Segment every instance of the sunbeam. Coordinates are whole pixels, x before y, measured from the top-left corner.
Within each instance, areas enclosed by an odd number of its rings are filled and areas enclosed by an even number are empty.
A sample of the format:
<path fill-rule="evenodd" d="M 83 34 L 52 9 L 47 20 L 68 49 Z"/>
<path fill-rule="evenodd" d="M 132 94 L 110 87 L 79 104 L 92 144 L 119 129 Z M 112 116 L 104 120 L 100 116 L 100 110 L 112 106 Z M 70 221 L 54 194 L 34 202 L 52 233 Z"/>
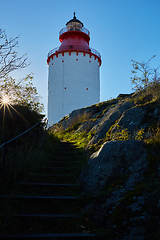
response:
<path fill-rule="evenodd" d="M 23 115 L 22 115 L 13 107 L 11 103 L 12 101 L 10 96 L 8 95 L 3 94 L 3 95 L 0 96 L 0 111 L 2 108 L 3 114 L 2 129 L 2 137 L 3 135 L 2 139 L 4 139 L 4 130 L 5 124 L 6 110 L 8 111 L 10 115 L 13 120 L 14 124 L 17 125 L 13 116 L 11 110 L 12 109 L 22 118 L 28 123 L 28 122 Z"/>
<path fill-rule="evenodd" d="M 20 116 L 28 123 L 28 121 L 16 110 L 13 106 L 9 104 L 9 108 L 10 107 Z"/>
<path fill-rule="evenodd" d="M 12 114 L 10 110 L 9 105 L 7 105 L 7 108 L 16 126 L 16 123 Z"/>

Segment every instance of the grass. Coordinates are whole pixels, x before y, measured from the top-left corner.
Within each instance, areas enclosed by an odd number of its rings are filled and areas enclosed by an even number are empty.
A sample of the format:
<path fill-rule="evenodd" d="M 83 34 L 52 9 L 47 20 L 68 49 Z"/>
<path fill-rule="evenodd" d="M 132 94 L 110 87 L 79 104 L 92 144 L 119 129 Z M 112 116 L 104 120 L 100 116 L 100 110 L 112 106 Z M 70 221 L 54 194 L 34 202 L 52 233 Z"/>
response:
<path fill-rule="evenodd" d="M 134 101 L 137 106 L 141 106 L 144 105 L 147 110 L 146 116 L 142 124 L 146 124 L 147 128 L 140 128 L 132 135 L 128 132 L 127 128 L 124 129 L 118 125 L 117 126 L 118 118 L 115 122 L 110 128 L 105 137 L 101 139 L 96 143 L 89 146 L 88 151 L 90 155 L 94 152 L 100 149 L 103 143 L 107 141 L 120 140 L 124 141 L 127 140 L 132 139 L 143 141 L 148 144 L 160 144 L 160 132 L 159 123 L 156 119 L 154 123 L 151 117 L 149 117 L 154 111 L 159 104 L 159 98 L 155 99 L 150 98 L 146 97 L 144 100 L 143 94 L 139 93 L 140 94 L 132 94 L 134 95 L 123 99 L 113 99 L 107 102 L 97 104 L 90 107 L 92 110 L 88 116 L 88 114 L 84 114 L 77 116 L 70 121 L 70 125 L 67 129 L 63 129 L 62 124 L 58 125 L 54 125 L 57 127 L 57 131 L 51 130 L 56 136 L 62 140 L 67 141 L 75 142 L 76 145 L 85 149 L 88 145 L 89 142 L 96 133 L 96 131 L 76 131 L 83 123 L 88 121 L 95 122 L 99 119 L 103 117 L 110 107 L 114 106 L 118 101 L 122 102 L 123 101 L 130 101 L 130 100 Z M 113 134 L 112 130 L 116 125 L 116 129 Z M 140 100 L 143 99 L 143 101 Z"/>

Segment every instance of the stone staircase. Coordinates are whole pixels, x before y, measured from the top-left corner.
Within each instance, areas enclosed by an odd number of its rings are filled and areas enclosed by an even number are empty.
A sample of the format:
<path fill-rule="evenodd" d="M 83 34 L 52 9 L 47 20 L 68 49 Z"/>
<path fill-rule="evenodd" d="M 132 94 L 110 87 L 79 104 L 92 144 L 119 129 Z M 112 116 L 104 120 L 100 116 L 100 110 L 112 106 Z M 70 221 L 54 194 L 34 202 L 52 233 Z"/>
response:
<path fill-rule="evenodd" d="M 30 238 L 45 239 L 97 239 L 98 235 L 90 232 L 90 229 L 81 213 L 79 193 L 79 187 L 76 180 L 78 175 L 81 163 L 79 153 L 76 153 L 75 147 L 71 143 L 61 142 L 59 145 L 56 156 L 54 156 L 53 160 L 50 160 L 45 168 L 40 168 L 36 170 L 36 173 L 32 173 L 29 177 L 27 182 L 19 182 L 17 189 L 16 194 L 8 195 L 4 195 L 0 197 L 1 212 L 0 215 L 0 239 L 13 239 L 11 238 L 20 239 Z M 3 212 L 3 205 L 8 207 Z"/>

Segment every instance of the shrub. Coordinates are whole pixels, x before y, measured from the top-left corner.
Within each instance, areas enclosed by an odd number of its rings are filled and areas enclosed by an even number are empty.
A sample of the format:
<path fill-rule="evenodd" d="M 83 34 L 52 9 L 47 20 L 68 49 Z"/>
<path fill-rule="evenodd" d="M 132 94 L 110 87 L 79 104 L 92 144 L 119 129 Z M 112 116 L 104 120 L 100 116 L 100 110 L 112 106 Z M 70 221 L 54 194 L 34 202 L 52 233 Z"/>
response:
<path fill-rule="evenodd" d="M 150 95 L 152 94 L 155 99 L 159 98 L 160 90 L 160 80 L 158 71 L 158 67 L 153 69 L 149 67 L 150 62 L 155 56 L 154 54 L 154 56 L 150 58 L 147 62 L 139 62 L 131 59 L 132 63 L 133 70 L 131 70 L 133 77 L 131 77 L 131 82 L 133 86 L 133 89 L 137 91 L 135 92 L 141 92 L 141 94 L 145 96 Z"/>
<path fill-rule="evenodd" d="M 44 165 L 48 159 L 47 153 L 49 148 L 51 152 L 54 148 L 53 141 L 52 139 L 52 147 L 48 147 L 50 146 L 49 142 L 51 139 L 43 128 L 43 124 L 38 125 L 18 138 L 5 145 L 6 147 L 6 153 L 4 169 L 4 181 L 5 183 L 4 190 L 8 191 L 7 189 L 14 186 L 16 182 L 20 179 L 25 179 L 28 174 L 29 173 L 38 166 Z M 34 111 L 31 111 L 28 107 L 20 106 L 14 106 L 15 111 L 11 108 L 9 112 L 6 108 L 5 123 L 6 124 L 2 124 L 4 119 L 3 114 L 3 110 L 1 107 L 0 114 L 0 123 L 1 121 L 0 130 L 1 133 L 3 129 L 5 135 L 5 139 L 0 136 L 0 140 L 1 140 L 0 144 L 5 141 L 8 141 L 14 138 L 18 135 L 22 133 L 40 121 L 44 116 Z M 4 151 L 4 147 L 0 147 L 0 170 L 2 170 L 1 165 L 2 167 L 2 158 Z M 52 134 L 52 138 L 56 139 L 55 138 Z"/>

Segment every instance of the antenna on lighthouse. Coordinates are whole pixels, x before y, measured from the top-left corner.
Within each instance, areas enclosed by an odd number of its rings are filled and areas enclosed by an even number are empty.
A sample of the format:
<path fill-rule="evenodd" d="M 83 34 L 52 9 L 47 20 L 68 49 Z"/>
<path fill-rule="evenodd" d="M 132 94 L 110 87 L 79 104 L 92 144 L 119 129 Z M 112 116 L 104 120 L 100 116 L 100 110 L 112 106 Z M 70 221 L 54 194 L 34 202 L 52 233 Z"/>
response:
<path fill-rule="evenodd" d="M 74 15 L 73 19 L 76 19 L 75 13 L 74 11 Z"/>

